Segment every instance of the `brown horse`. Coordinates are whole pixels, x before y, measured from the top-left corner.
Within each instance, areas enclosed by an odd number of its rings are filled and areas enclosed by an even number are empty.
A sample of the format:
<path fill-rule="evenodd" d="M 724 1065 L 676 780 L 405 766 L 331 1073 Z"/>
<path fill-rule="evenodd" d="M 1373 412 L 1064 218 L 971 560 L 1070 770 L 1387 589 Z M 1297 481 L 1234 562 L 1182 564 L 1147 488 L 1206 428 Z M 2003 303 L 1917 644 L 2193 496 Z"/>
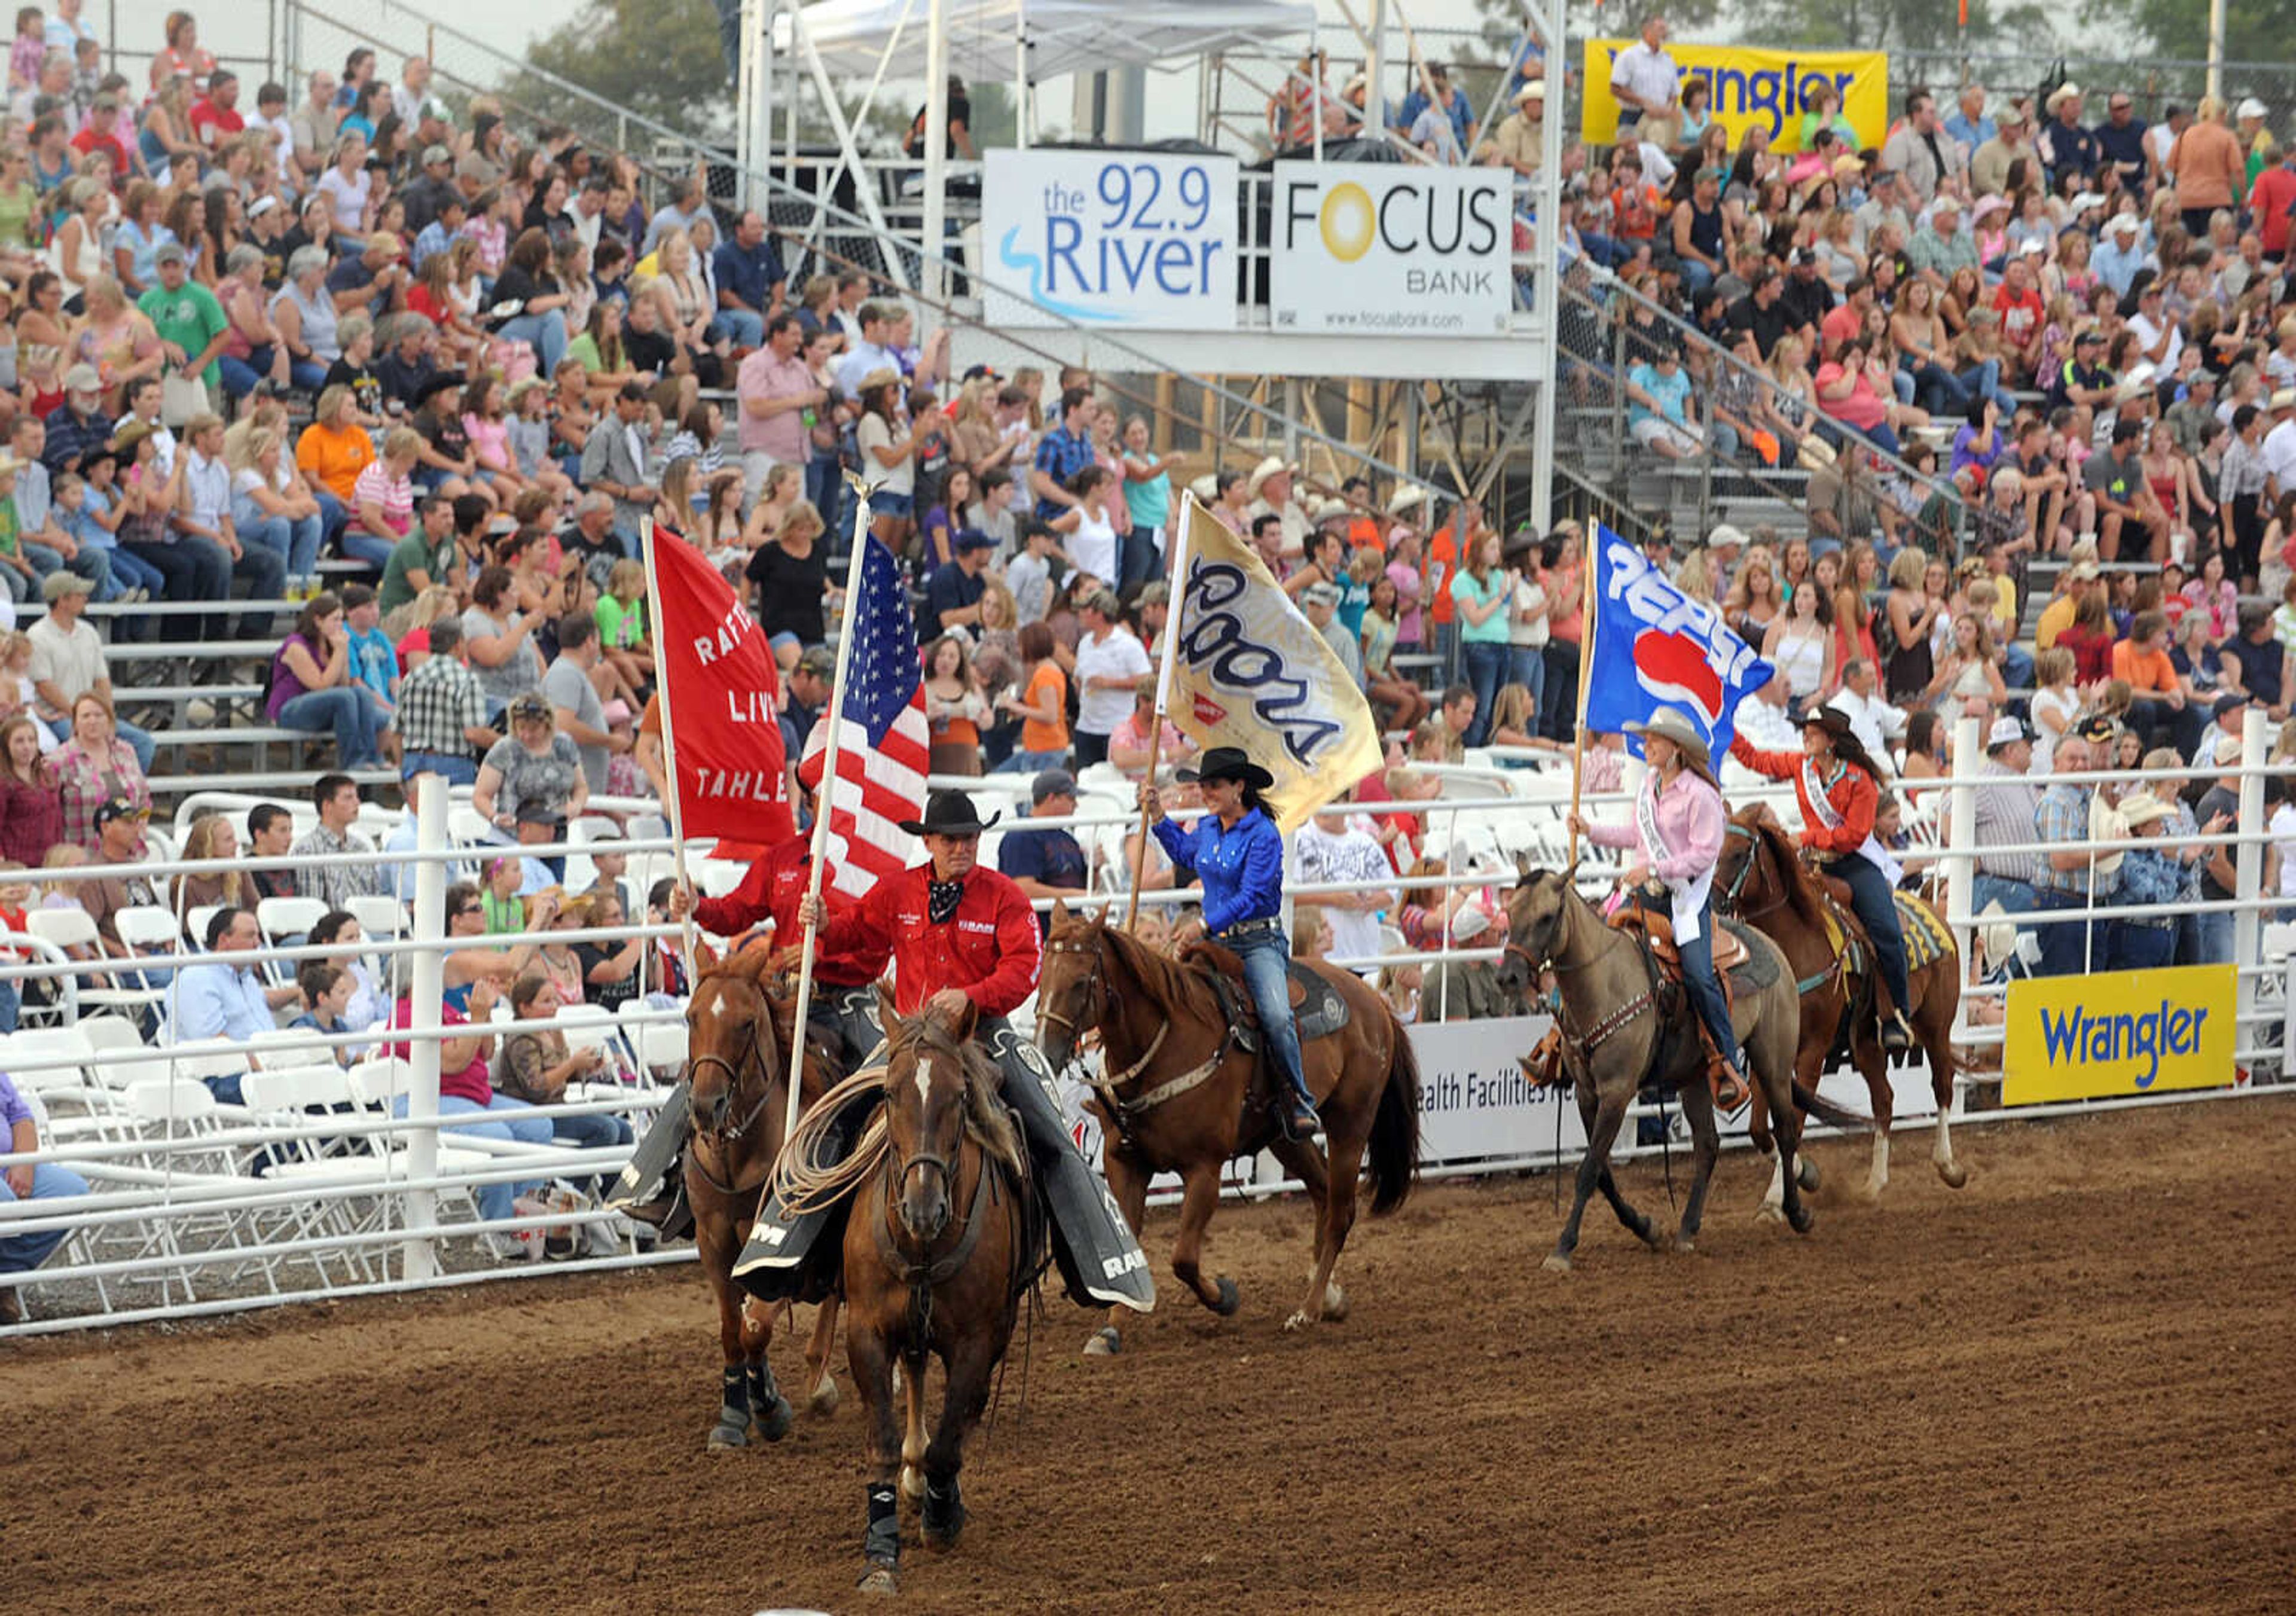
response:
<path fill-rule="evenodd" d="M 785 1051 L 793 1046 L 794 1003 L 767 985 L 771 959 L 758 948 L 735 956 L 700 975 L 688 1005 L 690 1112 L 694 1126 L 683 1166 L 697 1250 L 718 1309 L 723 1360 L 720 1411 L 707 1442 L 713 1451 L 746 1447 L 752 1425 L 766 1441 L 777 1441 L 789 1429 L 791 1408 L 777 1390 L 767 1354 L 773 1333 L 789 1304 L 771 1308 L 748 1296 L 732 1276 L 781 1145 L 786 1111 Z M 820 1308 L 807 1357 L 812 1412 L 825 1416 L 836 1408 L 840 1396 L 827 1363 L 838 1306 L 833 1295 Z M 808 1103 L 835 1079 L 817 1048 L 807 1055 L 802 1084 Z"/>
<path fill-rule="evenodd" d="M 1789 834 L 1767 804 L 1751 804 L 1733 814 L 1714 878 L 1715 906 L 1756 926 L 1780 945 L 1797 980 L 1802 1015 L 1796 1076 L 1803 1087 L 1813 1091 L 1833 1053 L 1843 1047 L 1868 1086 L 1874 1133 L 1866 1200 L 1877 1201 L 1888 1180 L 1893 1093 L 1873 1009 L 1870 944 L 1866 971 L 1854 975 L 1838 955 L 1828 931 L 1829 916 L 1846 938 L 1865 935 L 1847 905 L 1831 905 L 1824 890 L 1798 859 Z M 1949 1041 L 1961 988 L 1959 955 L 1952 947 L 1908 975 L 1913 1004 L 1904 1007 L 1917 1042 L 1928 1057 L 1938 1109 L 1932 1160 L 1940 1178 L 1956 1189 L 1966 1183 L 1966 1172 L 1953 1156 L 1948 1120 L 1958 1063 Z M 1758 1090 L 1751 1115 L 1751 1136 L 1759 1147 L 1769 1151 L 1768 1107 Z M 1760 1214 L 1775 1218 L 1782 1186 L 1774 1181 Z"/>
<path fill-rule="evenodd" d="M 1018 1128 L 997 1099 L 1002 1076 L 995 1060 L 972 1038 L 977 1013 L 970 1006 L 954 1021 L 928 1011 L 905 1021 L 884 999 L 888 1058 L 882 1079 L 884 1104 L 855 1153 L 864 1167 L 842 1244 L 849 1361 L 866 1411 L 870 1466 L 862 1589 L 874 1594 L 897 1592 L 899 1497 L 922 1498 L 922 1533 L 932 1547 L 952 1546 L 966 1520 L 958 1481 L 964 1440 L 981 1415 L 1017 1319 L 1021 1299 L 1042 1267 L 1046 1229 L 1031 1194 Z M 929 1445 L 924 1435 L 924 1383 L 928 1354 L 942 1359 L 946 1383 L 940 1423 Z M 896 1366 L 906 1407 L 905 1429 L 894 1409 Z"/>
<path fill-rule="evenodd" d="M 1180 1174 L 1185 1194 L 1173 1254 L 1173 1272 L 1206 1306 L 1225 1317 L 1238 1310 L 1239 1291 L 1226 1275 L 1208 1282 L 1201 1271 L 1201 1245 L 1226 1161 L 1267 1148 L 1304 1183 L 1318 1215 L 1308 1290 L 1285 1328 L 1344 1317 L 1348 1300 L 1332 1276 L 1356 1216 L 1357 1182 L 1368 1153 L 1374 1216 L 1402 1203 L 1416 1169 L 1419 1136 L 1419 1078 L 1411 1041 L 1382 999 L 1353 973 L 1318 962 L 1314 968 L 1345 1000 L 1350 1021 L 1334 1034 L 1302 1043 L 1303 1074 L 1317 1104 L 1329 1152 L 1283 1139 L 1266 1095 L 1255 1092 L 1258 1056 L 1238 1042 L 1209 971 L 1167 958 L 1102 919 L 1086 919 L 1055 904 L 1038 987 L 1039 1040 L 1056 1070 L 1075 1056 L 1081 1032 L 1097 1027 L 1106 1065 L 1093 1103 L 1105 1128 L 1104 1175 L 1129 1228 L 1140 1229 L 1150 1178 L 1160 1170 Z M 1085 1349 L 1096 1357 L 1121 1349 L 1114 1310 Z"/>

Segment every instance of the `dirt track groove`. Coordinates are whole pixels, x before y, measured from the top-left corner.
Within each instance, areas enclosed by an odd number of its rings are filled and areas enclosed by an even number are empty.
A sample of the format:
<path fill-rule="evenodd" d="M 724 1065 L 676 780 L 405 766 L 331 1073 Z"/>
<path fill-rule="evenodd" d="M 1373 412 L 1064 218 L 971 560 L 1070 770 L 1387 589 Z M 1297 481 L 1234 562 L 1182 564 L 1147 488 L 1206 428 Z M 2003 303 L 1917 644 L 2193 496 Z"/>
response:
<path fill-rule="evenodd" d="M 1086 1317 L 1057 1302 L 1037 1335 L 1024 1416 L 1016 1352 L 999 1421 L 965 1474 L 973 1522 L 954 1555 L 904 1549 L 905 1607 L 919 1611 L 2239 1611 L 2296 1610 L 2296 1267 L 2289 1255 L 2296 1101 L 2272 1098 L 1958 1134 L 1972 1183 L 1949 1193 L 1926 1166 L 1926 1136 L 1904 1135 L 1887 1203 L 1876 1211 L 1825 1199 L 1809 1238 L 1751 1224 L 1760 1164 L 1726 1157 L 1700 1257 L 1646 1256 L 1596 1203 L 1574 1276 L 1537 1270 L 1557 1225 L 1546 1180 L 1423 1188 L 1394 1219 L 1357 1224 L 1347 1323 L 1300 1337 L 1280 1333 L 1304 1273 L 1304 1208 L 1222 1209 L 1210 1259 L 1243 1284 L 1244 1311 L 1229 1322 L 1169 1300 L 1118 1361 L 1080 1361 Z M 191 1332 L 31 1342 L 0 1349 L 0 1520 L 12 1604 L 45 1612 L 746 1612 L 776 1604 L 853 1611 L 861 1509 L 857 1401 L 767 1450 L 710 1459 L 700 1448 L 716 1402 L 714 1320 L 697 1272 L 671 1273 L 291 1311 Z M 1832 1185 L 1864 1172 L 1863 1145 L 1820 1145 Z M 1658 1169 L 1636 1167 L 1628 1194 L 1670 1222 Z M 801 1343 L 783 1339 L 775 1364 L 793 1387 Z M 1156 1217 L 1147 1240 L 1160 1269 L 1171 1222 Z"/>

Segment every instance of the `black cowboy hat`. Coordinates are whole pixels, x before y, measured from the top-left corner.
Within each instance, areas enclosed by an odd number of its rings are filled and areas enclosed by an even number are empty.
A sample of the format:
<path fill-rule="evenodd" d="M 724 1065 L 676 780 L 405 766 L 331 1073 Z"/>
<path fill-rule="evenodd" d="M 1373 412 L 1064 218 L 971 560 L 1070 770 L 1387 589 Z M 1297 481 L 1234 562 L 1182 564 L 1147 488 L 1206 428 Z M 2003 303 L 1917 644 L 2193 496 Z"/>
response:
<path fill-rule="evenodd" d="M 1849 717 L 1840 710 L 1828 706 L 1821 706 L 1808 712 L 1801 722 L 1804 729 L 1813 726 L 1822 728 L 1830 735 L 1838 739 L 1852 735 L 1852 727 Z"/>
<path fill-rule="evenodd" d="M 1238 783 L 1259 792 L 1273 788 L 1275 776 L 1266 768 L 1255 763 L 1238 747 L 1215 747 L 1205 752 L 1193 768 L 1184 767 L 1175 770 L 1176 778 L 1181 782 L 1226 781 Z"/>
<path fill-rule="evenodd" d="M 934 791 L 928 798 L 923 816 L 918 820 L 900 822 L 900 829 L 917 836 L 934 834 L 958 836 L 977 835 L 1001 819 L 1001 813 L 992 813 L 985 822 L 980 818 L 973 800 L 965 792 L 955 790 Z"/>
<path fill-rule="evenodd" d="M 467 379 L 462 372 L 452 371 L 438 373 L 428 378 L 417 388 L 409 404 L 410 409 L 419 409 L 433 397 L 441 392 L 460 390 L 467 386 Z"/>

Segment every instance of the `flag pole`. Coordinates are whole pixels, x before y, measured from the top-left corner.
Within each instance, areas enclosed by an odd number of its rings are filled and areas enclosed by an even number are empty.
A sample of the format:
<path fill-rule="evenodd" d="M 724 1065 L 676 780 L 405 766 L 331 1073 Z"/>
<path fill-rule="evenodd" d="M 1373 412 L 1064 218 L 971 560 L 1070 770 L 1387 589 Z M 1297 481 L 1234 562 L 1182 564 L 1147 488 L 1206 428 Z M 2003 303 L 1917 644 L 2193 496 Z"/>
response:
<path fill-rule="evenodd" d="M 1193 490 L 1184 490 L 1179 521 L 1175 531 L 1168 587 L 1168 616 L 1160 653 L 1145 780 L 1148 789 L 1154 790 L 1179 635 L 1190 521 L 1196 505 Z M 1137 848 L 1133 861 L 1125 931 L 1133 931 L 1139 909 L 1150 828 L 1145 805 L 1140 811 Z"/>
<path fill-rule="evenodd" d="M 686 854 L 675 743 L 672 703 L 658 676 L 665 783 L 668 787 L 666 806 L 672 838 L 675 877 L 679 886 L 692 891 L 686 866 Z M 646 569 L 651 628 L 658 641 L 664 618 L 660 592 L 660 570 L 655 555 L 655 525 L 650 514 L 641 520 L 641 543 Z M 681 920 L 681 947 L 690 993 L 697 978 L 695 930 L 690 910 Z"/>
<path fill-rule="evenodd" d="M 830 800 L 839 760 L 841 732 L 840 707 L 845 694 L 855 636 L 855 616 L 861 584 L 865 545 L 875 542 L 869 530 L 870 507 L 866 490 L 849 472 L 847 480 L 857 500 L 845 597 L 829 701 L 824 715 L 828 726 L 820 782 L 816 788 L 806 890 L 808 910 L 820 896 L 829 838 Z M 816 926 L 808 919 L 803 925 L 794 1021 L 795 1048 L 791 1052 L 783 1144 L 793 1136 L 801 1110 L 801 1081 L 817 934 Z"/>
<path fill-rule="evenodd" d="M 1587 712 L 1589 694 L 1588 681 L 1597 624 L 1600 617 L 1598 588 L 1603 528 L 1596 523 L 1595 543 L 1586 547 L 1587 561 L 1582 571 L 1580 610 L 1582 617 L 1581 646 L 1578 661 L 1571 779 L 1571 812 L 1574 816 L 1580 813 L 1584 759 L 1587 743 Z M 1576 866 L 1579 855 L 1578 833 L 1574 827 L 1569 833 L 1569 865 Z"/>

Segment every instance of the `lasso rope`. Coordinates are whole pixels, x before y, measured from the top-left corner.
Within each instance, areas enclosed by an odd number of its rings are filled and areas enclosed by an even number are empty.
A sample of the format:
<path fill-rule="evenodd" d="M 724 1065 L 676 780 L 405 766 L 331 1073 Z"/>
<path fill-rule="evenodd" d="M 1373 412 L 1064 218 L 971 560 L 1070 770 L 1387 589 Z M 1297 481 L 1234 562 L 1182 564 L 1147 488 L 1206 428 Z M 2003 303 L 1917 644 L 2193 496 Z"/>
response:
<path fill-rule="evenodd" d="M 791 1220 L 833 1206 L 882 1165 L 890 1146 L 882 1109 L 874 1114 L 850 1153 L 840 1161 L 824 1163 L 820 1159 L 829 1126 L 865 1091 L 882 1088 L 888 1067 L 865 1067 L 845 1078 L 807 1110 L 775 1162 L 772 1191 Z"/>

